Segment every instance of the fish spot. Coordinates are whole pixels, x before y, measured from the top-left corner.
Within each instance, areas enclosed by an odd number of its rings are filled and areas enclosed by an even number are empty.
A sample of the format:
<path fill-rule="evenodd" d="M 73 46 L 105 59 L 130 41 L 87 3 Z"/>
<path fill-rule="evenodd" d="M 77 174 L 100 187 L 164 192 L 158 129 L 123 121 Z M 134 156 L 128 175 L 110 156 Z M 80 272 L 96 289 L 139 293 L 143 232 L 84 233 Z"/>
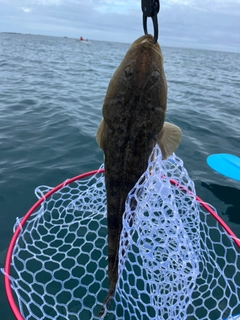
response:
<path fill-rule="evenodd" d="M 125 68 L 125 76 L 128 78 L 132 76 L 133 72 L 133 68 L 129 66 Z"/>

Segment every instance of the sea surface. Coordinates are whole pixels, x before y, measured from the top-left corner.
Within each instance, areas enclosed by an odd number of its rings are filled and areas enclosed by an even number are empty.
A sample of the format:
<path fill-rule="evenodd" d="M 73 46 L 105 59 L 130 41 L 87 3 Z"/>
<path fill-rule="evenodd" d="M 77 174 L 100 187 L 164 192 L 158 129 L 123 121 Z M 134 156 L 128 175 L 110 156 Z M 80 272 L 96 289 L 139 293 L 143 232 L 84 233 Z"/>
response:
<path fill-rule="evenodd" d="M 103 154 L 95 140 L 96 133 L 101 117 L 102 104 L 110 78 L 129 47 L 129 44 L 95 41 L 81 42 L 74 39 L 16 34 L 0 34 L 0 267 L 3 267 L 6 251 L 12 235 L 13 227 L 17 217 L 22 217 L 36 200 L 34 189 L 40 185 L 55 186 L 67 179 L 85 172 L 99 168 L 103 161 Z M 216 208 L 218 213 L 240 238 L 240 182 L 226 178 L 209 168 L 206 162 L 207 155 L 218 153 L 229 153 L 240 156 L 240 54 L 210 51 L 163 47 L 166 77 L 168 82 L 168 99 L 167 120 L 179 126 L 183 132 L 183 139 L 176 153 L 184 162 L 186 168 L 195 184 L 198 196 Z M 3 277 L 0 273 L 0 318 L 6 320 L 14 319 L 7 302 L 3 286 Z"/>

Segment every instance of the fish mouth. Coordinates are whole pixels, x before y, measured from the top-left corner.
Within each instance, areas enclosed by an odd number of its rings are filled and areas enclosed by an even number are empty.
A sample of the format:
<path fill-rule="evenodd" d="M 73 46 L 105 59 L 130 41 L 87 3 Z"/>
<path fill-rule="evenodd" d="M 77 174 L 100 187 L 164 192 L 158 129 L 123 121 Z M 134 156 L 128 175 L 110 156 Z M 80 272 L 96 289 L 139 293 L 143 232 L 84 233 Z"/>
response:
<path fill-rule="evenodd" d="M 144 39 L 139 43 L 151 42 L 148 38 L 144 38 L 146 39 Z"/>
<path fill-rule="evenodd" d="M 152 49 L 162 57 L 162 56 L 161 49 L 160 51 L 158 47 L 159 45 L 158 44 L 156 45 L 152 43 L 153 47 L 152 45 Z M 147 38 L 143 39 L 140 43 L 141 44 L 148 42 L 149 43 L 150 41 L 150 43 L 152 42 L 148 39 Z"/>
<path fill-rule="evenodd" d="M 138 47 L 136 46 L 143 45 L 145 43 L 149 43 L 151 45 L 151 49 L 157 53 L 157 54 L 161 56 L 162 60 L 163 58 L 160 46 L 159 45 L 157 42 L 154 44 L 152 43 L 153 39 L 154 38 L 150 35 L 143 36 L 143 39 L 140 41 L 139 41 L 141 38 L 137 40 L 132 44 L 131 48 Z"/>

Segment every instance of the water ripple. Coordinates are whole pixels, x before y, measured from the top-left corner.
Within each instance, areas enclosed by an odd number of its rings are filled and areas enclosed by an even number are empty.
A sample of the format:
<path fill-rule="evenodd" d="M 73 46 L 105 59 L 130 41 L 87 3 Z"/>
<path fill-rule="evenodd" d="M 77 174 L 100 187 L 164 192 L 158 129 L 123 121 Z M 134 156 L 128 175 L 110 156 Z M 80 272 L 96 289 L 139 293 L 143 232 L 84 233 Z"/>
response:
<path fill-rule="evenodd" d="M 1 49 L 0 64 L 1 75 L 0 80 L 0 195 L 1 213 L 0 217 L 1 233 L 0 253 L 6 248 L 15 216 L 22 216 L 35 200 L 33 193 L 35 187 L 42 184 L 53 186 L 77 174 L 98 168 L 103 160 L 103 155 L 95 140 L 96 131 L 102 116 L 101 108 L 110 78 L 122 59 L 129 45 L 125 44 L 93 41 L 84 44 L 73 39 L 24 35 L 12 35 L 0 34 Z M 196 185 L 199 196 L 210 202 L 217 208 L 227 209 L 220 200 L 204 187 L 212 182 L 225 185 L 229 183 L 238 191 L 239 185 L 211 171 L 206 164 L 206 158 L 208 154 L 227 151 L 240 156 L 240 142 L 239 128 L 240 118 L 239 108 L 240 94 L 240 54 L 173 48 L 163 48 L 166 75 L 168 83 L 168 101 L 167 120 L 179 125 L 183 132 L 183 138 L 177 153 L 184 161 L 185 165 Z M 6 302 L 5 308 L 9 309 Z"/>

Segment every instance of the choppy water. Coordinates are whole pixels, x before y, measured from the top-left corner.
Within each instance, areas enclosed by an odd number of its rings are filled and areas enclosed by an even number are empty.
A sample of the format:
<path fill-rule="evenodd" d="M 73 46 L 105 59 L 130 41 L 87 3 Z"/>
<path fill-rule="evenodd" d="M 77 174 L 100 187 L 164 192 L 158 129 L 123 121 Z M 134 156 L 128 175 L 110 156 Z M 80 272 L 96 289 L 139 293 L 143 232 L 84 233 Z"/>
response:
<path fill-rule="evenodd" d="M 114 71 L 128 48 L 130 44 L 125 44 L 91 41 L 85 44 L 72 39 L 38 36 L 0 34 L 0 266 L 3 266 L 6 249 L 12 235 L 12 227 L 17 217 L 22 217 L 35 201 L 34 191 L 35 187 L 42 184 L 54 186 L 67 179 L 86 171 L 97 169 L 103 161 L 103 156 L 95 140 L 96 131 L 101 118 L 101 107 L 108 83 Z M 238 236 L 240 236 L 240 182 L 228 179 L 212 171 L 206 164 L 206 157 L 210 154 L 224 152 L 240 155 L 240 54 L 171 48 L 162 48 L 165 61 L 165 70 L 169 88 L 167 119 L 180 126 L 183 131 L 183 138 L 180 146 L 176 153 L 182 158 L 190 175 L 195 182 L 198 195 L 216 207 L 218 212 Z M 2 319 L 13 319 L 4 294 L 0 295 L 0 307 Z M 3 281 L 1 276 L 0 284 L 3 293 Z"/>

